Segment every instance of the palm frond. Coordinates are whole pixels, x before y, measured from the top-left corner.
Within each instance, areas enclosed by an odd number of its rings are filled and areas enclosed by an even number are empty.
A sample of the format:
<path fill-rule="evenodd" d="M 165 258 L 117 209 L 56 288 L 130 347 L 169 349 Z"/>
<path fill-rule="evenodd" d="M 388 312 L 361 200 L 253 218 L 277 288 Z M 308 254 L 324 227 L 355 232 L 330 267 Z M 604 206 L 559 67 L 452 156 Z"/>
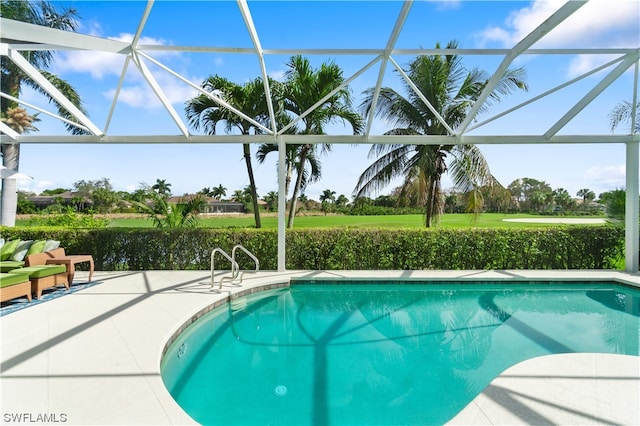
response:
<path fill-rule="evenodd" d="M 493 180 L 488 163 L 479 148 L 474 145 L 455 145 L 452 150 L 452 157 L 449 166 L 453 183 L 460 191 L 465 192 L 471 191 L 477 188 L 491 185 Z"/>
<path fill-rule="evenodd" d="M 631 123 L 632 113 L 632 103 L 629 101 L 622 101 L 616 105 L 609 115 L 610 128 L 612 132 L 622 123 Z M 633 131 L 640 134 L 640 102 L 638 102 L 636 106 L 637 113 L 639 118 L 636 118 L 636 122 Z"/>
<path fill-rule="evenodd" d="M 71 84 L 57 76 L 45 70 L 39 70 L 42 75 L 55 87 L 75 106 L 86 116 L 87 112 L 83 106 L 79 94 Z M 38 84 L 26 76 L 22 81 L 30 87 L 42 94 L 49 99 L 50 102 L 54 104 L 60 116 L 72 122 L 78 123 L 78 120 L 54 98 Z M 88 132 L 72 124 L 65 123 L 65 127 L 72 135 L 83 135 L 88 134 Z"/>
<path fill-rule="evenodd" d="M 361 174 L 354 190 L 357 197 L 370 195 L 385 187 L 395 178 L 403 175 L 406 170 L 406 163 L 407 153 L 414 149 L 412 145 L 396 145 L 372 164 Z M 376 145 L 371 148 L 375 149 Z"/>

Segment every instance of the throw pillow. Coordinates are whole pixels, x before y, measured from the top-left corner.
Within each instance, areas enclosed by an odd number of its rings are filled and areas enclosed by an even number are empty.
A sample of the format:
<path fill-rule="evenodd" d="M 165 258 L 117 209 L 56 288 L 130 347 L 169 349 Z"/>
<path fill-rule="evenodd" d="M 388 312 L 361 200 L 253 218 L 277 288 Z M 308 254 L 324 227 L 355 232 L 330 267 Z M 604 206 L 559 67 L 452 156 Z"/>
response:
<path fill-rule="evenodd" d="M 60 241 L 52 240 L 47 240 L 45 245 L 42 251 L 45 252 L 58 248 L 60 244 Z"/>
<path fill-rule="evenodd" d="M 29 249 L 33 242 L 33 240 L 26 240 L 24 241 L 20 241 L 10 258 L 10 260 L 17 261 L 23 261 Z"/>
<path fill-rule="evenodd" d="M 27 253 L 26 256 L 30 255 L 40 253 L 44 251 L 44 248 L 46 244 L 46 240 L 38 240 L 33 242 L 29 248 Z"/>
<path fill-rule="evenodd" d="M 20 242 L 19 238 L 18 240 L 10 240 L 5 243 L 0 250 L 0 260 L 9 260 L 16 248 Z"/>

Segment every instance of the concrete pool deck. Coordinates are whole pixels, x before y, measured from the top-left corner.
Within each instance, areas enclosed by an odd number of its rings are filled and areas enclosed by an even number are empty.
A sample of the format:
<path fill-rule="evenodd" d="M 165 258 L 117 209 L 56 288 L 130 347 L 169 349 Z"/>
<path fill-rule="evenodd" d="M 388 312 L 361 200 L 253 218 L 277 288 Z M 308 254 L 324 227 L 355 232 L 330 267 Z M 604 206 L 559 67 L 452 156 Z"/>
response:
<path fill-rule="evenodd" d="M 255 275 L 246 274 L 242 287 L 225 285 L 220 293 L 209 291 L 209 271 L 146 271 L 142 272 L 94 272 L 94 279 L 98 284 L 83 290 L 0 317 L 1 346 L 0 405 L 3 424 L 37 423 L 158 425 L 167 424 L 196 424 L 171 398 L 160 377 L 160 364 L 163 348 L 181 326 L 192 321 L 196 313 L 231 295 L 287 281 L 292 277 L 321 278 L 367 278 L 462 280 L 543 280 L 553 278 L 572 280 L 613 280 L 640 287 L 640 275 L 609 271 L 314 271 L 261 272 Z M 548 355 L 526 361 L 510 368 L 497 378 L 450 423 L 459 424 L 640 424 L 640 357 L 599 354 Z M 78 272 L 76 282 L 86 280 L 86 273 Z"/>

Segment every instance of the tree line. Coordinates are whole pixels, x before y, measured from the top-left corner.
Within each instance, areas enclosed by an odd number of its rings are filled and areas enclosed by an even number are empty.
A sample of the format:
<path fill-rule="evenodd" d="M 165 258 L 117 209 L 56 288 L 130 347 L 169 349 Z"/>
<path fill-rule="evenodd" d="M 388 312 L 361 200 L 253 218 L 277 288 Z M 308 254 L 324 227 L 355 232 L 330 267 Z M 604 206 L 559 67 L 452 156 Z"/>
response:
<path fill-rule="evenodd" d="M 153 186 L 143 183 L 133 192 L 115 191 L 107 178 L 97 180 L 82 180 L 75 183 L 73 188 L 58 188 L 46 190 L 38 195 L 53 197 L 55 202 L 41 209 L 31 201 L 36 194 L 20 190 L 18 201 L 18 213 L 25 214 L 42 212 L 49 213 L 77 212 L 94 213 L 147 213 L 161 226 L 170 226 L 159 224 L 164 220 L 184 221 L 200 213 L 208 197 L 218 201 L 233 201 L 243 203 L 246 212 L 253 213 L 254 204 L 263 212 L 276 212 L 278 207 L 278 192 L 271 191 L 258 198 L 263 203 L 253 203 L 253 193 L 248 186 L 228 193 L 223 185 L 205 187 L 193 194 L 184 194 L 171 204 L 169 200 L 172 195 L 171 184 L 164 179 L 157 179 Z M 580 189 L 573 197 L 565 188 L 552 189 L 547 182 L 531 178 L 521 178 L 513 181 L 508 187 L 494 186 L 482 188 L 484 206 L 483 213 L 526 213 L 556 215 L 600 215 L 606 212 L 610 217 L 619 218 L 624 217 L 625 191 L 621 189 L 604 192 L 597 197 L 594 191 L 587 188 Z M 407 197 L 401 185 L 387 194 L 374 198 L 355 196 L 351 199 L 330 189 L 325 189 L 317 200 L 310 199 L 304 193 L 299 196 L 298 211 L 361 215 L 410 214 L 424 213 L 423 208 L 417 197 Z M 453 188 L 443 191 L 441 202 L 445 213 L 464 213 L 466 195 Z M 71 192 L 72 198 L 64 200 L 54 197 Z M 174 219 L 168 218 L 173 213 Z M 290 206 L 290 198 L 286 204 Z"/>

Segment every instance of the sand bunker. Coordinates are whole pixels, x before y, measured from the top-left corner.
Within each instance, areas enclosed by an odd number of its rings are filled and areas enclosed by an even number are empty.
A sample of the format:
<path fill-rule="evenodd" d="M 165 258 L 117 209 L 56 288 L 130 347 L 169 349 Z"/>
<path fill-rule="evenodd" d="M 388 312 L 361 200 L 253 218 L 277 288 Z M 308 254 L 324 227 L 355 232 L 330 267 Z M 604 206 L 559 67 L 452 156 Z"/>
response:
<path fill-rule="evenodd" d="M 606 223 L 606 219 L 600 218 L 554 218 L 550 217 L 548 218 L 521 218 L 503 219 L 503 221 L 508 222 L 536 223 L 543 223 L 566 224 L 601 224 Z"/>

